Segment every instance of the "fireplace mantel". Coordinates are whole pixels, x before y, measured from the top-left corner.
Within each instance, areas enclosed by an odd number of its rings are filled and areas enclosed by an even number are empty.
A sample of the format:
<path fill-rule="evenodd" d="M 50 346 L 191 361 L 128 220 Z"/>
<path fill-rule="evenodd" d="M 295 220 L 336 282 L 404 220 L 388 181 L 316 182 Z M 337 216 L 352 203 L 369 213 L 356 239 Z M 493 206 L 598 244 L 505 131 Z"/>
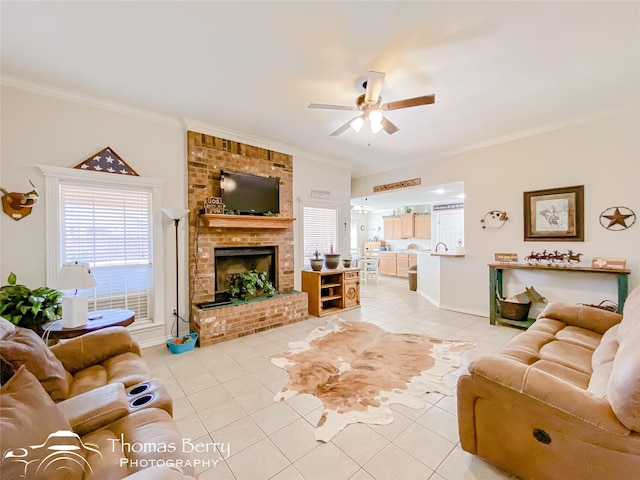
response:
<path fill-rule="evenodd" d="M 214 214 L 200 214 L 201 225 L 209 227 L 226 228 L 242 228 L 265 229 L 287 229 L 295 219 L 293 218 L 262 216 L 238 215 Z"/>

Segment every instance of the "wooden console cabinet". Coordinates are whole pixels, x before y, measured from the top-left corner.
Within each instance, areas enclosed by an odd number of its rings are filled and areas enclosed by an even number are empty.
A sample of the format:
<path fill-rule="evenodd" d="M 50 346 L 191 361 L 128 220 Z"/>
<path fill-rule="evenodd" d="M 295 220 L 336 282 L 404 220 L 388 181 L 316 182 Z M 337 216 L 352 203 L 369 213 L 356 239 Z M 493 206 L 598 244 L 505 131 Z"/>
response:
<path fill-rule="evenodd" d="M 358 268 L 347 268 L 343 269 L 315 271 L 302 270 L 302 290 L 308 294 L 308 308 L 309 314 L 319 317 L 336 313 L 342 310 L 352 309 L 360 306 L 360 281 Z"/>

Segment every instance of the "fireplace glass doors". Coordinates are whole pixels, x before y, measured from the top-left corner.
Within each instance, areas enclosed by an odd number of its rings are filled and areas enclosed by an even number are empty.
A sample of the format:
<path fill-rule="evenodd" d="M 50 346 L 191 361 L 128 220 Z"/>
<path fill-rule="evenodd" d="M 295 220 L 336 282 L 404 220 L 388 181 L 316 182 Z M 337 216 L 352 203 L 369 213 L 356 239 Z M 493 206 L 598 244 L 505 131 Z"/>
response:
<path fill-rule="evenodd" d="M 219 248 L 214 249 L 215 267 L 215 278 L 216 292 L 223 292 L 228 290 L 230 275 L 237 273 L 242 273 L 249 270 L 254 270 L 267 272 L 268 278 L 278 290 L 276 270 L 276 247 L 272 246 L 266 247 L 241 247 Z"/>

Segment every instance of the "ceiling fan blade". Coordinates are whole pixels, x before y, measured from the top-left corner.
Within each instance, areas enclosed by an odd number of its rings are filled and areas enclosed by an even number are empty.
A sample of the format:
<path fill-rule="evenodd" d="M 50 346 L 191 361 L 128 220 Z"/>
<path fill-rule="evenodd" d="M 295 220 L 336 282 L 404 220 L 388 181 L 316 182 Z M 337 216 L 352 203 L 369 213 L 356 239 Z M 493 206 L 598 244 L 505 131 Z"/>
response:
<path fill-rule="evenodd" d="M 360 116 L 356 116 L 345 123 L 332 133 L 331 132 L 330 136 L 337 136 L 343 133 L 351 126 L 351 122 Z"/>
<path fill-rule="evenodd" d="M 435 95 L 427 95 L 425 96 L 418 97 L 407 99 L 386 103 L 379 108 L 386 111 L 406 108 L 424 105 L 431 104 L 435 103 Z"/>
<path fill-rule="evenodd" d="M 387 134 L 391 135 L 395 133 L 399 130 L 399 128 L 385 117 L 383 116 L 381 120 L 381 123 L 384 130 Z"/>
<path fill-rule="evenodd" d="M 357 110 L 357 108 L 352 106 L 333 105 L 327 104 L 322 104 L 310 103 L 307 108 L 316 109 L 320 109 L 341 110 L 346 110 L 350 111 Z"/>
<path fill-rule="evenodd" d="M 385 73 L 381 72 L 374 71 L 370 71 L 368 75 L 365 94 L 365 102 L 371 104 L 376 104 L 379 99 L 380 93 L 385 77 Z"/>

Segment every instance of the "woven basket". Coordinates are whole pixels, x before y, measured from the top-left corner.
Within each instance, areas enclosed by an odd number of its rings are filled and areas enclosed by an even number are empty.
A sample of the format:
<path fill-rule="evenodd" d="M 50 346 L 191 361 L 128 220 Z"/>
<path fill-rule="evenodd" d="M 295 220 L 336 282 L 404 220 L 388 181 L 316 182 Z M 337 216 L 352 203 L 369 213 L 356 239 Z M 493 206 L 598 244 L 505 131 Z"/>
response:
<path fill-rule="evenodd" d="M 500 307 L 499 308 L 501 317 L 512 320 L 521 321 L 525 321 L 528 319 L 528 315 L 531 304 L 531 302 L 521 303 L 498 299 Z"/>

